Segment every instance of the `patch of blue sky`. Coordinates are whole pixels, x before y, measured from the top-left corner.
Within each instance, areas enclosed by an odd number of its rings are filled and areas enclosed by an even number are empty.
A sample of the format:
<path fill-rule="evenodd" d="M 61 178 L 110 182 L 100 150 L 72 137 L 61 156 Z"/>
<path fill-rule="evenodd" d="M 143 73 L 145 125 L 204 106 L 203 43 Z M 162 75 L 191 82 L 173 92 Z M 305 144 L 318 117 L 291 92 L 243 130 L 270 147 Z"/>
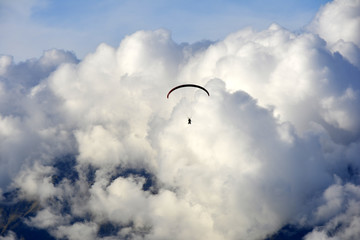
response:
<path fill-rule="evenodd" d="M 39 8 L 33 14 L 33 19 L 37 22 L 48 26 L 82 30 L 87 29 L 107 26 L 116 28 L 123 25 L 124 30 L 136 31 L 142 28 L 146 29 L 165 28 L 175 31 L 182 26 L 189 26 L 190 30 L 196 27 L 193 31 L 206 35 L 205 31 L 212 26 L 217 25 L 234 32 L 235 27 L 251 26 L 257 28 L 265 28 L 274 21 L 285 27 L 292 29 L 298 28 L 309 22 L 321 6 L 325 4 L 330 0 L 227 0 L 201 0 L 197 1 L 183 0 L 175 0 L 171 1 L 159 0 L 147 1 L 149 0 L 104 0 L 100 1 L 96 0 L 79 0 L 75 1 L 69 0 L 58 1 L 54 0 L 49 0 L 45 7 Z"/>
<path fill-rule="evenodd" d="M 0 5 L 0 31 L 3 37 L 0 41 L 0 54 L 10 54 L 22 59 L 35 55 L 39 56 L 43 50 L 55 47 L 63 49 L 75 51 L 80 58 L 92 51 L 102 42 L 109 44 L 116 47 L 126 35 L 129 35 L 139 30 L 152 30 L 163 28 L 171 30 L 173 40 L 179 43 L 186 42 L 191 43 L 204 40 L 210 40 L 214 41 L 222 39 L 231 33 L 249 27 L 259 30 L 266 29 L 271 23 L 276 23 L 292 31 L 299 31 L 311 21 L 321 6 L 326 4 L 330 0 L 196 0 L 98 0 L 30 0 L 26 2 L 5 0 Z"/>

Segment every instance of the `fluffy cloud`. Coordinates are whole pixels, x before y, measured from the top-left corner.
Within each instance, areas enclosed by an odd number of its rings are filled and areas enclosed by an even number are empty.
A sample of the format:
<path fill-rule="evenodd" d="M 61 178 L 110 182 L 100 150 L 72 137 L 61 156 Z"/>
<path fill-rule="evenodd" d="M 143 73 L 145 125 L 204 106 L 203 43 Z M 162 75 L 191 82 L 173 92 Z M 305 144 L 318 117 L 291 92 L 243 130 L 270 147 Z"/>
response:
<path fill-rule="evenodd" d="M 75 56 L 69 52 L 54 50 L 45 51 L 43 55 L 40 59 L 33 59 L 15 64 L 10 56 L 0 56 L 0 59 L 0 143 L 1 179 L 0 186 L 5 187 L 8 183 L 9 178 L 13 178 L 17 173 L 23 163 L 27 161 L 31 162 L 36 159 L 41 158 L 53 158 L 52 152 L 62 153 L 64 148 L 69 148 L 65 145 L 71 144 L 68 138 L 69 133 L 64 130 L 60 123 L 61 121 L 56 109 L 59 101 L 43 91 L 37 94 L 42 89 L 46 87 L 45 79 L 56 70 L 58 66 L 70 62 L 74 63 L 78 62 Z"/>
<path fill-rule="evenodd" d="M 335 238 L 350 239 L 359 237 L 358 227 L 360 133 L 359 86 L 360 70 L 354 58 L 335 51 L 334 38 L 357 48 L 356 32 L 339 34 L 327 30 L 324 20 L 327 11 L 337 11 L 342 23 L 359 24 L 359 13 L 354 11 L 351 20 L 345 12 L 359 6 L 359 2 L 353 1 L 354 6 L 346 5 L 347 1 L 334 1 L 323 8 L 312 23 L 319 35 L 310 32 L 295 34 L 275 24 L 260 33 L 250 29 L 241 30 L 216 43 L 178 44 L 172 41 L 170 33 L 164 30 L 140 31 L 126 37 L 117 49 L 103 44 L 79 62 L 71 53 L 58 50 L 47 51 L 42 58 L 16 64 L 7 56 L 0 57 L 0 126 L 2 187 L 11 181 L 13 187 L 18 189 L 20 198 L 37 199 L 43 207 L 35 216 L 27 219 L 27 225 L 48 230 L 55 238 L 86 239 L 263 239 L 288 224 L 314 229 L 304 238 Z M 209 89 L 210 97 L 195 90 L 174 92 L 170 99 L 166 99 L 166 93 L 175 85 L 188 82 L 200 84 Z M 187 125 L 187 116 L 192 118 L 192 125 Z"/>
<path fill-rule="evenodd" d="M 346 1 L 336 0 L 325 5 L 318 13 L 313 21 L 309 26 L 309 30 L 315 32 L 326 41 L 332 51 L 337 51 L 339 52 L 352 63 L 360 69 L 359 53 L 360 51 L 360 38 L 358 32 L 360 28 L 360 22 L 359 18 L 360 5 L 359 0 L 354 0 Z"/>
<path fill-rule="evenodd" d="M 332 2 L 327 4 L 319 11 L 314 20 L 310 26 L 312 28 L 324 39 L 330 44 L 333 44 L 340 40 L 353 43 L 359 47 L 360 45 L 360 36 L 356 33 L 360 27 L 358 11 L 359 12 L 360 8 L 359 4 L 360 4 L 359 0 L 341 1 L 343 0 L 336 0 Z"/>

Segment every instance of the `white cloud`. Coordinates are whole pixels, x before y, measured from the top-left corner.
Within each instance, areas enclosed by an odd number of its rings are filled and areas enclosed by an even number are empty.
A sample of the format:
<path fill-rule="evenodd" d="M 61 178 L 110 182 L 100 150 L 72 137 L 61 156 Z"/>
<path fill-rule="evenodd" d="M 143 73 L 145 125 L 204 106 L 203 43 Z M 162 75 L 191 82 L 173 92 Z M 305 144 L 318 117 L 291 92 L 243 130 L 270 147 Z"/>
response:
<path fill-rule="evenodd" d="M 58 66 L 67 62 L 78 62 L 73 53 L 56 50 L 49 50 L 38 60 L 33 59 L 16 64 L 12 61 L 11 57 L 5 56 L 0 57 L 2 63 L 2 71 L 0 77 L 0 92 L 2 93 L 0 97 L 0 140 L 1 144 L 0 159 L 2 167 L 1 170 L 1 187 L 7 186 L 9 178 L 14 177 L 20 169 L 21 165 L 30 161 L 30 166 L 32 161 L 41 159 L 48 160 L 63 151 L 64 148 L 68 149 L 71 145 L 70 134 L 63 129 L 64 125 L 59 124 L 61 116 L 58 115 L 57 110 L 58 99 L 55 99 L 51 93 L 44 91 L 46 87 L 43 82 Z M 35 92 L 41 92 L 34 96 Z"/>
<path fill-rule="evenodd" d="M 308 26 L 309 30 L 317 34 L 326 41 L 332 51 L 338 51 L 347 59 L 359 69 L 360 69 L 359 55 L 360 47 L 360 36 L 359 32 L 360 26 L 360 18 L 359 14 L 360 10 L 360 0 L 350 0 L 348 1 L 336 0 L 327 4 L 321 8 L 312 23 Z"/>
<path fill-rule="evenodd" d="M 38 163 L 35 163 L 34 167 L 21 172 L 17 177 L 14 184 L 22 186 L 22 190 L 23 198 L 39 199 L 41 201 L 46 201 L 50 197 L 56 194 L 59 189 L 55 188 L 52 182 L 52 178 L 51 177 L 53 173 L 53 169 L 50 167 L 43 166 Z"/>
<path fill-rule="evenodd" d="M 195 46 L 175 43 L 167 30 L 140 31 L 126 37 L 117 49 L 103 44 L 79 63 L 71 53 L 57 50 L 46 52 L 42 58 L 15 64 L 10 57 L 4 56 L 0 59 L 1 84 L 0 119 L 1 163 L 4 168 L 1 181 L 3 187 L 10 179 L 20 190 L 21 196 L 39 200 L 44 208 L 26 222 L 32 226 L 48 229 L 56 238 L 80 239 L 114 238 L 145 239 L 261 239 L 274 233 L 287 223 L 314 228 L 305 238 L 312 239 L 316 237 L 331 238 L 328 233 L 333 231 L 338 223 L 344 224 L 335 234 L 343 239 L 358 238 L 358 192 L 360 141 L 359 82 L 360 70 L 330 46 L 320 37 L 311 33 L 295 34 L 274 24 L 269 29 L 258 32 L 251 29 L 241 30 L 216 43 L 201 43 Z M 179 90 L 167 100 L 166 95 L 171 87 L 186 82 L 201 84 L 209 90 L 210 97 L 195 91 L 184 94 Z M 67 166 L 69 174 L 55 178 L 61 169 L 56 164 L 69 154 L 75 158 L 73 165 Z M 100 228 L 107 224 L 114 226 L 110 236 L 99 236 Z M 325 8 L 335 7 L 342 1 L 336 1 Z M 192 125 L 187 125 L 187 116 L 192 118 Z"/>
<path fill-rule="evenodd" d="M 30 226 L 32 225 L 37 227 L 47 229 L 51 228 L 60 224 L 66 224 L 68 219 L 61 215 L 58 214 L 60 213 L 54 213 L 48 208 L 39 211 L 36 216 L 31 219 L 31 222 L 27 222 Z"/>
<path fill-rule="evenodd" d="M 90 223 L 86 222 L 84 223 L 76 223 L 72 225 L 64 226 L 60 226 L 54 233 L 54 234 L 56 238 L 61 239 L 65 238 L 75 240 L 87 239 L 91 240 L 96 239 L 97 225 L 93 223 Z"/>
<path fill-rule="evenodd" d="M 360 38 L 359 34 L 360 24 L 359 14 L 360 8 L 360 0 L 351 0 L 347 1 L 339 0 L 333 0 L 335 1 L 326 4 L 318 13 L 309 28 L 316 32 L 330 44 L 333 44 L 340 40 L 348 42 L 352 42 L 360 48 Z"/>

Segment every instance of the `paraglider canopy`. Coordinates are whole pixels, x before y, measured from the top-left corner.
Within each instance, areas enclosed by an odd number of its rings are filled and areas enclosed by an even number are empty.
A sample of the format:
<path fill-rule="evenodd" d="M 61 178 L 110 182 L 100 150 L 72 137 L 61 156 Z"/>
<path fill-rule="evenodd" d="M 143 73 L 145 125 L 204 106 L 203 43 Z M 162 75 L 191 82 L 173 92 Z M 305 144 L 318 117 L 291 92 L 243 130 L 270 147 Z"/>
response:
<path fill-rule="evenodd" d="M 167 97 L 168 99 L 169 97 L 169 96 L 174 90 L 185 87 L 193 87 L 201 89 L 206 92 L 208 96 L 210 96 L 209 92 L 203 87 L 199 85 L 193 84 L 181 84 L 183 85 L 179 85 L 173 88 L 168 92 Z"/>

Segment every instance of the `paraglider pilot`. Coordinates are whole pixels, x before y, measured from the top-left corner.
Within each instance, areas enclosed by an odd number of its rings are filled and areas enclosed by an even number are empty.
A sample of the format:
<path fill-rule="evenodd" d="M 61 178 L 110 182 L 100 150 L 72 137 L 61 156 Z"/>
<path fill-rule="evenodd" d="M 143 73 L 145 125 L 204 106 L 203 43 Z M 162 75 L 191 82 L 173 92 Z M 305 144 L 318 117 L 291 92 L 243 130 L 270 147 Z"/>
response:
<path fill-rule="evenodd" d="M 191 118 L 188 118 L 188 124 L 191 124 Z"/>

